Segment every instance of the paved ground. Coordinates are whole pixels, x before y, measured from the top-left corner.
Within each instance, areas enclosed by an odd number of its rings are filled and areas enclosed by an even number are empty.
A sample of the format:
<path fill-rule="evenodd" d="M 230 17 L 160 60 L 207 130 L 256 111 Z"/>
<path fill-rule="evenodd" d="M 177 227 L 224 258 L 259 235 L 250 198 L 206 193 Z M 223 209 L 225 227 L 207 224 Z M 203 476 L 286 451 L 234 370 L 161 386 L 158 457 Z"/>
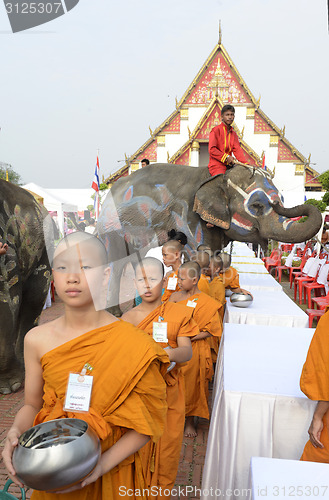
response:
<path fill-rule="evenodd" d="M 176 486 L 184 488 L 188 486 L 197 488 L 201 488 L 202 475 L 208 434 L 208 422 L 202 419 L 199 425 L 199 432 L 197 438 L 184 438 L 181 454 L 179 469 L 176 481 Z M 5 436 L 13 421 L 15 415 L 23 403 L 24 394 L 23 389 L 16 393 L 4 396 L 0 396 L 1 420 L 0 427 L 0 449 L 3 445 Z M 45 322 L 49 321 L 57 317 L 63 313 L 63 305 L 56 297 L 56 302 L 48 309 L 43 312 L 40 321 Z M 287 277 L 283 276 L 282 286 L 285 292 L 293 299 L 293 293 L 290 289 Z M 0 463 L 0 487 L 3 486 L 7 478 L 2 461 Z M 19 490 L 15 489 L 15 487 L 11 487 L 10 492 L 20 498 Z M 198 491 L 189 495 L 189 499 L 199 499 Z M 31 492 L 27 491 L 27 498 L 30 498 Z M 305 310 L 306 306 L 301 306 Z M 181 496 L 182 500 L 185 497 Z"/>

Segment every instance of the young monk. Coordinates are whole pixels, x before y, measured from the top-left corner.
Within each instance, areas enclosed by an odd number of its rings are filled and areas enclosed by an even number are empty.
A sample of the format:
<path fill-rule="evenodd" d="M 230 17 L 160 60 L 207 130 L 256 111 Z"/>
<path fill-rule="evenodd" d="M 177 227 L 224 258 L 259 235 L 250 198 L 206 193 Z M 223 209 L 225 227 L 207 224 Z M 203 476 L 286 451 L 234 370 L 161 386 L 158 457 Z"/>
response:
<path fill-rule="evenodd" d="M 209 295 L 214 299 L 221 303 L 223 307 L 220 310 L 221 319 L 223 320 L 224 311 L 224 307 L 226 303 L 225 292 L 225 286 L 221 277 L 220 278 L 220 273 L 223 267 L 223 263 L 221 257 L 218 255 L 214 255 L 210 258 L 209 267 L 207 271 L 207 274 L 210 279 L 209 286 Z"/>
<path fill-rule="evenodd" d="M 33 425 L 57 418 L 77 418 L 85 420 L 97 434 L 101 442 L 102 455 L 93 472 L 79 484 L 66 490 L 60 496 L 61 500 L 112 500 L 121 498 L 119 487 L 137 489 L 145 486 L 141 461 L 137 451 L 151 439 L 157 442 L 163 431 L 166 413 L 166 388 L 160 368 L 165 372 L 169 362 L 167 354 L 146 333 L 100 309 L 94 305 L 102 298 L 99 288 L 102 283 L 106 286 L 109 270 L 106 266 L 107 257 L 105 248 L 97 238 L 87 233 L 80 232 L 67 235 L 59 244 L 54 254 L 53 273 L 57 293 L 66 306 L 64 316 L 32 329 L 25 337 L 25 403 L 17 414 L 7 437 L 3 453 L 4 462 L 12 479 L 20 484 L 12 464 L 11 457 L 20 435 Z M 70 373 L 82 374 L 87 371 L 93 378 L 90 403 L 86 402 L 86 413 L 79 412 L 64 402 Z M 32 495 L 33 500 L 54 500 L 60 498 L 54 493 L 35 491 Z"/>
<path fill-rule="evenodd" d="M 198 286 L 199 290 L 209 295 L 209 282 L 208 278 L 206 274 L 209 268 L 210 256 L 208 252 L 204 250 L 198 250 L 194 256 L 193 260 L 198 263 L 201 269 L 200 280 L 199 278 Z"/>
<path fill-rule="evenodd" d="M 195 337 L 199 332 L 198 326 L 192 318 L 193 310 L 189 309 L 182 305 L 169 302 L 163 304 L 161 299 L 163 280 L 163 266 L 159 260 L 152 258 L 146 258 L 136 267 L 136 284 L 138 292 L 142 299 L 142 303 L 123 315 L 123 319 L 144 330 L 151 336 L 157 338 L 156 328 L 158 324 L 163 325 L 165 330 L 165 336 L 157 339 L 160 346 L 165 348 L 170 347 L 168 351 L 169 359 L 177 363 L 175 367 L 164 376 L 167 386 L 167 398 L 168 410 L 164 432 L 155 448 L 149 443 L 141 450 L 144 454 L 145 462 L 148 472 L 148 487 L 156 486 L 158 495 L 152 495 L 152 499 L 164 496 L 159 489 L 170 491 L 174 486 L 178 468 L 184 429 L 185 411 L 184 379 L 179 364 L 190 360 L 192 356 L 192 349 L 190 337 Z"/>
<path fill-rule="evenodd" d="M 239 275 L 236 269 L 231 266 L 231 259 L 230 255 L 224 252 L 219 253 L 223 264 L 222 268 L 220 272 L 220 276 L 226 288 L 231 290 L 235 293 L 249 294 L 251 293 L 241 288 L 239 282 Z"/>
<path fill-rule="evenodd" d="M 305 364 L 304 364 L 300 381 L 300 385 L 301 389 L 309 399 L 318 401 L 308 433 L 310 438 L 305 447 L 302 455 L 301 460 L 306 461 L 329 463 L 329 369 L 329 344 L 328 340 L 329 322 L 329 312 L 326 312 L 320 319 L 309 348 Z"/>
<path fill-rule="evenodd" d="M 194 417 L 197 416 L 203 418 L 209 419 L 208 398 L 209 390 L 208 386 L 213 374 L 211 351 L 207 338 L 212 335 L 220 338 L 222 331 L 222 323 L 219 316 L 219 311 L 222 305 L 198 289 L 198 283 L 201 272 L 200 265 L 196 262 L 190 261 L 182 265 L 178 271 L 178 280 L 181 291 L 175 293 L 169 298 L 170 302 L 179 302 L 194 310 L 193 317 L 198 325 L 200 332 L 192 340 L 193 357 L 182 369 L 185 379 L 186 417 L 185 436 L 190 437 L 195 437 L 197 432 L 194 422 Z"/>
<path fill-rule="evenodd" d="M 184 246 L 180 241 L 176 240 L 170 240 L 164 244 L 162 248 L 163 263 L 168 267 L 172 267 L 172 271 L 165 276 L 164 285 L 165 290 L 162 297 L 162 302 L 167 302 L 169 299 L 172 293 L 179 290 L 178 283 L 177 273 L 180 266 L 181 262 L 182 253 Z"/>

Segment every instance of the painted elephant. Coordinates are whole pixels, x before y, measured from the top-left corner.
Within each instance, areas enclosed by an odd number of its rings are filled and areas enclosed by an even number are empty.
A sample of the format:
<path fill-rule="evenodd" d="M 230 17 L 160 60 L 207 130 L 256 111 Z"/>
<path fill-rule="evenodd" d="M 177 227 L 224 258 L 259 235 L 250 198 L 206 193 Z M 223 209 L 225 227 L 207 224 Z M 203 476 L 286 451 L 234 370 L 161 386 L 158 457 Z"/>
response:
<path fill-rule="evenodd" d="M 107 247 L 110 261 L 114 262 L 112 286 L 119 281 L 122 269 L 129 255 L 134 254 L 131 258 L 137 259 L 152 242 L 154 247 L 166 241 L 168 230 L 174 228 L 184 232 L 188 239 L 187 249 L 192 250 L 202 243 L 208 244 L 214 250 L 223 248 L 231 240 L 259 243 L 266 248 L 268 239 L 285 242 L 300 242 L 311 238 L 321 227 L 321 213 L 312 205 L 303 205 L 288 209 L 284 208 L 279 194 L 268 173 L 260 168 L 236 166 L 222 175 L 211 177 L 207 167 L 192 167 L 167 164 L 153 164 L 135 172 L 128 177 L 121 178 L 113 185 L 103 205 L 97 228 L 97 232 Z M 299 223 L 290 218 L 308 215 L 306 222 Z M 114 291 L 110 303 L 111 307 L 119 299 Z M 206 226 L 208 222 L 214 225 L 213 229 Z"/>
<path fill-rule="evenodd" d="M 23 343 L 26 332 L 34 326 L 37 319 L 40 314 L 47 295 L 50 283 L 50 268 L 44 238 L 48 238 L 49 248 L 51 248 L 54 234 L 49 222 L 50 216 L 46 217 L 48 212 L 40 206 L 30 193 L 15 185 L 0 179 L 0 241 L 8 246 L 7 252 L 0 256 L 0 392 L 5 394 L 18 389 L 21 385 L 24 371 L 23 360 Z"/>

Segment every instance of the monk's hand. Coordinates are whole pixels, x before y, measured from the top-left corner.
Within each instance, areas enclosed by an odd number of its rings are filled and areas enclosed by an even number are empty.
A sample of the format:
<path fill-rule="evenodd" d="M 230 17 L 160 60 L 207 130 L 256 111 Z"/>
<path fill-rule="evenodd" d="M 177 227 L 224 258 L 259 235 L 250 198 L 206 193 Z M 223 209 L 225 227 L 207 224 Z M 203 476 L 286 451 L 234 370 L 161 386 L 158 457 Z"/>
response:
<path fill-rule="evenodd" d="M 252 298 L 252 294 L 248 291 L 244 289 L 241 288 L 241 293 L 245 295 L 250 295 Z"/>
<path fill-rule="evenodd" d="M 321 442 L 320 439 L 321 433 L 323 429 L 323 423 L 322 419 L 318 418 L 313 418 L 313 419 L 310 426 L 308 431 L 311 444 L 315 447 L 318 448 L 324 448 L 324 446 Z"/>
<path fill-rule="evenodd" d="M 102 468 L 101 457 L 95 468 L 89 476 L 88 476 L 82 481 L 81 486 L 82 488 L 94 482 L 100 477 L 104 474 L 103 467 Z"/>
<path fill-rule="evenodd" d="M 18 444 L 18 439 L 21 433 L 17 429 L 11 428 L 8 433 L 2 453 L 3 460 L 4 464 L 8 471 L 10 479 L 17 485 L 22 488 L 24 487 L 23 483 L 18 479 L 17 475 L 12 463 L 12 456 L 15 448 Z"/>

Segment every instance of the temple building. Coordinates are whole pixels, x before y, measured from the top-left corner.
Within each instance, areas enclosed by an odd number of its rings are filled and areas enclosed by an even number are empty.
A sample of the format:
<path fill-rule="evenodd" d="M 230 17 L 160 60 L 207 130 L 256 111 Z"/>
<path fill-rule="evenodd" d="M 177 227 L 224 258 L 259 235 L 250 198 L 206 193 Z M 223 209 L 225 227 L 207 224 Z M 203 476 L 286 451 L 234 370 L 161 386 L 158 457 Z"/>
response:
<path fill-rule="evenodd" d="M 321 185 L 317 179 L 318 173 L 310 167 L 310 154 L 307 159 L 285 136 L 285 126 L 281 129 L 267 116 L 260 106 L 260 98 L 256 99 L 238 71 L 232 60 L 222 44 L 220 31 L 219 41 L 180 100 L 176 100 L 175 110 L 154 130 L 150 130 L 150 136 L 140 148 L 126 160 L 126 164 L 104 181 L 110 185 L 119 178 L 139 169 L 143 158 L 148 158 L 151 163 L 171 163 L 175 169 L 182 165 L 187 165 L 195 167 L 207 166 L 209 157 L 208 149 L 209 135 L 212 128 L 220 123 L 222 106 L 231 103 L 235 108 L 235 119 L 233 127 L 238 135 L 247 163 L 260 166 L 264 163 L 274 176 L 273 182 L 285 198 L 286 193 L 291 197 L 291 205 L 296 204 L 296 197 L 303 203 L 305 190 L 321 191 Z"/>

